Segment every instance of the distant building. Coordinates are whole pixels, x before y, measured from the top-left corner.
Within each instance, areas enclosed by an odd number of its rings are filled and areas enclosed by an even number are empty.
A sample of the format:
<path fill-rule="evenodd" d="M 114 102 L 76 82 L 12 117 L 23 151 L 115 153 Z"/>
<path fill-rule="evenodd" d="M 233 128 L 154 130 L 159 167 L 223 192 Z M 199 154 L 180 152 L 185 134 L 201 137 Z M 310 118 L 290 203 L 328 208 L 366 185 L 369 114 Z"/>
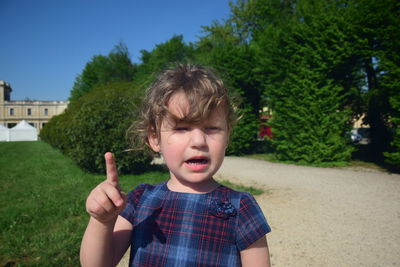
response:
<path fill-rule="evenodd" d="M 66 108 L 68 104 L 68 101 L 49 101 L 27 100 L 23 100 L 11 101 L 10 98 L 12 90 L 11 86 L 3 80 L 0 80 L 0 124 L 8 128 L 11 128 L 18 124 L 20 121 L 24 120 L 37 129 L 38 133 L 49 120 L 54 116 L 62 113 Z"/>

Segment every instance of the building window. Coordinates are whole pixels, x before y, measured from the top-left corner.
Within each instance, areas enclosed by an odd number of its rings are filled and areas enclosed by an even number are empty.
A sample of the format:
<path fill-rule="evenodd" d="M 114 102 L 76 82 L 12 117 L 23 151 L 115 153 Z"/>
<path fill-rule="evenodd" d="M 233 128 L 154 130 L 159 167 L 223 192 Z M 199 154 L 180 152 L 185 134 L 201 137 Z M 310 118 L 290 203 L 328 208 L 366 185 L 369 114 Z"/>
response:
<path fill-rule="evenodd" d="M 32 115 L 32 113 L 31 108 L 28 108 L 27 110 L 27 114 L 28 116 Z"/>
<path fill-rule="evenodd" d="M 48 116 L 48 109 L 46 107 L 44 110 L 44 115 L 47 116 Z"/>
<path fill-rule="evenodd" d="M 10 128 L 14 127 L 15 125 L 16 127 L 16 123 L 7 123 L 7 127 Z"/>
<path fill-rule="evenodd" d="M 15 109 L 11 108 L 9 110 L 9 115 L 12 116 L 14 115 L 14 110 Z"/>

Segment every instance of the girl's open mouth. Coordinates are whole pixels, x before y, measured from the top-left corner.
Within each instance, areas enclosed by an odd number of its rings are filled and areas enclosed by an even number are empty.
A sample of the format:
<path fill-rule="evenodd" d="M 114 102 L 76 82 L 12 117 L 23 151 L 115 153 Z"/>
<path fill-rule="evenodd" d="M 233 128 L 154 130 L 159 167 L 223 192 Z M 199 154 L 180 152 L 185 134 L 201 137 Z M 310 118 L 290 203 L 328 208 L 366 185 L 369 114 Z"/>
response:
<path fill-rule="evenodd" d="M 192 158 L 186 161 L 185 162 L 187 167 L 192 170 L 195 171 L 201 171 L 207 168 L 209 164 L 209 159 L 208 159 L 204 157 L 199 157 L 201 158 Z"/>
<path fill-rule="evenodd" d="M 194 165 L 201 165 L 208 164 L 209 160 L 208 162 L 208 159 L 204 158 L 192 158 L 194 159 L 190 159 L 186 161 L 187 164 Z"/>

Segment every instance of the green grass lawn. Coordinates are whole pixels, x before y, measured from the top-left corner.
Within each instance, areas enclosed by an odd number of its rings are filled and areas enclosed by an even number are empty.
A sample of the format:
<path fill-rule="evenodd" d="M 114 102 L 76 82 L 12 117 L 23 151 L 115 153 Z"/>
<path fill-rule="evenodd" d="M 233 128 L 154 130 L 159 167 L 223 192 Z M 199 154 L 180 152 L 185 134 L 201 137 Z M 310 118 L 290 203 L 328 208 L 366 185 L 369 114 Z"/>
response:
<path fill-rule="evenodd" d="M 84 173 L 69 159 L 43 142 L 0 142 L 0 227 L 1 231 L 0 240 L 0 266 L 79 266 L 79 246 L 88 218 L 85 208 L 85 200 L 91 189 L 104 179 L 104 175 L 96 175 Z M 167 179 L 168 173 L 154 172 L 141 175 L 120 176 L 120 181 L 122 189 L 127 192 L 142 183 L 157 183 Z"/>
<path fill-rule="evenodd" d="M 82 236 L 88 220 L 88 216 L 85 210 L 85 204 L 86 198 L 92 189 L 106 177 L 102 175 L 96 175 L 83 172 L 68 158 L 44 142 L 0 142 L 0 266 L 79 266 L 79 249 Z M 119 177 L 122 191 L 128 192 L 139 184 L 146 183 L 155 184 L 167 179 L 169 175 L 165 172 L 156 171 L 138 175 L 128 175 Z M 223 180 L 222 183 L 241 191 L 248 191 L 254 194 L 259 194 L 263 192 L 252 187 L 238 186 Z"/>

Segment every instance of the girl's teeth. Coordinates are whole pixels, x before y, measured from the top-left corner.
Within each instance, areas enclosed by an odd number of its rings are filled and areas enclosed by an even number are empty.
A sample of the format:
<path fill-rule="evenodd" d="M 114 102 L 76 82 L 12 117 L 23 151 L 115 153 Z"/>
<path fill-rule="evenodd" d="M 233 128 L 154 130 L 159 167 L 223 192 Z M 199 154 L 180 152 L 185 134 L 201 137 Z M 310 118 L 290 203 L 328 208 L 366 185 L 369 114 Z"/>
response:
<path fill-rule="evenodd" d="M 192 160 L 189 160 L 188 163 L 189 164 L 195 165 L 206 164 L 208 161 L 205 159 L 196 159 Z"/>

